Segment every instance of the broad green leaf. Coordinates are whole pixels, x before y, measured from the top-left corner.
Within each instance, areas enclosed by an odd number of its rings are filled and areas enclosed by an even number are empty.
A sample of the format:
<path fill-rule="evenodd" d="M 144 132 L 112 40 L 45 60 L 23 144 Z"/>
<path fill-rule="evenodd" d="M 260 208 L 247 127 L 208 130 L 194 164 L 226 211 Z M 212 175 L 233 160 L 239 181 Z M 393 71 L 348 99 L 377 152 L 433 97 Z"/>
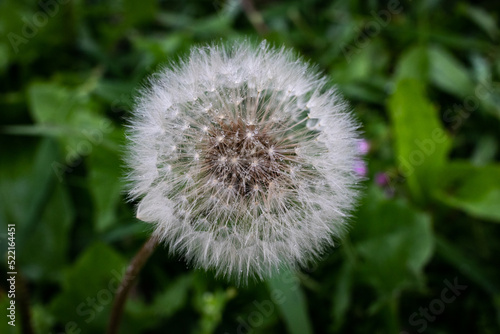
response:
<path fill-rule="evenodd" d="M 168 286 L 166 290 L 158 294 L 155 298 L 151 308 L 152 313 L 156 315 L 160 315 L 163 317 L 169 317 L 186 304 L 188 296 L 188 292 L 191 287 L 192 283 L 192 275 L 185 275 L 178 278 Z"/>
<path fill-rule="evenodd" d="M 74 216 L 73 207 L 64 184 L 58 183 L 54 172 L 51 167 L 52 163 L 59 159 L 57 146 L 52 139 L 44 139 L 38 144 L 34 144 L 32 139 L 16 138 L 8 144 L 13 149 L 5 151 L 0 167 L 5 178 L 0 179 L 0 206 L 2 226 L 7 223 L 16 225 L 16 233 L 18 265 L 28 279 L 44 279 L 57 280 L 67 260 L 67 251 L 69 243 L 68 235 Z"/>
<path fill-rule="evenodd" d="M 122 81 L 117 80 L 113 81 L 103 79 L 98 81 L 96 89 L 92 93 L 93 96 L 97 96 L 105 101 L 109 104 L 112 113 L 122 112 L 125 110 L 130 110 L 133 104 L 133 94 L 135 93 L 139 83 L 134 81 Z"/>
<path fill-rule="evenodd" d="M 50 329 L 53 325 L 55 320 L 53 315 L 49 311 L 45 305 L 36 304 L 31 307 L 32 317 L 32 323 L 35 333 L 40 334 L 50 333 Z"/>
<path fill-rule="evenodd" d="M 441 125 L 435 108 L 425 96 L 424 86 L 418 81 L 413 79 L 403 79 L 397 83 L 396 89 L 389 101 L 388 106 L 392 123 L 397 157 L 398 170 L 407 180 L 409 188 L 414 198 L 420 201 L 424 201 L 427 195 L 435 187 L 436 179 L 440 170 L 445 163 L 450 146 L 450 140 Z"/>
<path fill-rule="evenodd" d="M 25 275 L 33 279 L 48 278 L 55 281 L 60 280 L 61 272 L 68 259 L 68 249 L 70 242 L 68 237 L 74 217 L 73 207 L 68 192 L 61 183 L 57 183 L 48 198 L 38 218 L 37 223 L 31 230 L 23 242 L 29 245 L 29 249 L 24 250 L 19 256 L 19 260 L 22 266 Z"/>
<path fill-rule="evenodd" d="M 147 21 L 158 12 L 158 5 L 157 1 L 151 0 L 144 0 L 139 3 L 133 0 L 125 0 L 120 4 L 123 4 L 124 15 L 127 23 L 132 26 L 136 25 L 142 22 Z"/>
<path fill-rule="evenodd" d="M 390 57 L 386 50 L 375 40 L 370 40 L 367 44 L 359 45 L 354 42 L 344 46 L 341 49 L 345 62 L 342 63 L 343 67 L 332 69 L 331 74 L 336 83 L 351 84 L 358 82 L 362 82 L 373 83 L 374 78 L 387 66 Z M 377 61 L 372 61 L 376 57 Z"/>
<path fill-rule="evenodd" d="M 458 107 L 462 109 L 466 109 L 468 113 L 474 112 L 478 109 L 484 110 L 500 119 L 500 110 L 499 106 L 500 96 L 494 85 L 488 81 L 481 81 L 476 82 L 472 79 L 474 75 L 479 80 L 483 79 L 484 77 L 475 75 L 461 64 L 453 55 L 442 48 L 438 47 L 429 47 L 430 77 L 434 85 L 460 99 Z M 477 73 L 477 64 L 475 70 Z"/>
<path fill-rule="evenodd" d="M 305 297 L 302 291 L 297 277 L 291 270 L 279 270 L 281 271 L 267 281 L 271 297 L 271 298 L 275 300 L 287 328 L 289 334 L 306 334 L 313 333 L 312 328 L 308 314 L 307 306 Z"/>
<path fill-rule="evenodd" d="M 418 80 L 424 83 L 428 82 L 429 70 L 429 59 L 428 55 L 427 48 L 424 46 L 417 45 L 409 49 L 403 54 L 401 56 L 396 68 L 395 81 L 396 83 L 400 80 L 409 78 Z"/>
<path fill-rule="evenodd" d="M 222 315 L 227 303 L 235 294 L 235 288 L 230 288 L 226 290 L 218 288 L 214 291 L 205 291 L 201 294 L 197 294 L 197 298 L 195 300 L 196 307 L 200 313 L 200 315 L 195 333 L 200 334 L 210 334 L 215 333 L 215 330 L 222 320 Z"/>
<path fill-rule="evenodd" d="M 52 161 L 58 159 L 56 145 L 51 139 L 38 143 L 32 139 L 15 137 L 8 141 L 0 142 L 0 147 L 2 151 L 2 159 L 0 159 L 0 169 L 2 176 L 0 180 L 0 210 L 8 223 L 17 224 L 17 237 L 22 239 L 34 227 L 51 191 L 55 181 L 54 173 L 50 167 Z"/>
<path fill-rule="evenodd" d="M 357 224 L 352 234 L 353 247 L 360 261 L 356 262 L 356 269 L 361 279 L 371 285 L 378 292 L 380 300 L 389 300 L 399 295 L 401 291 L 407 288 L 417 288 L 423 285 L 423 269 L 433 254 L 434 241 L 430 216 L 410 208 L 406 203 L 399 201 L 379 199 L 373 188 L 357 216 Z"/>
<path fill-rule="evenodd" d="M 481 263 L 473 253 L 465 252 L 458 246 L 456 246 L 443 238 L 438 237 L 436 241 L 437 249 L 437 253 L 446 261 L 455 267 L 463 275 L 476 285 L 483 289 L 489 297 L 491 301 L 491 305 L 496 309 L 496 319 L 498 324 L 500 325 L 500 286 L 497 278 L 487 266 L 486 263 Z"/>
<path fill-rule="evenodd" d="M 129 299 L 127 302 L 125 312 L 126 315 L 123 320 L 122 328 L 129 328 L 133 326 L 143 331 L 150 328 L 158 327 L 160 323 L 168 321 L 176 312 L 185 307 L 188 301 L 189 291 L 192 287 L 193 277 L 192 273 L 178 277 L 174 280 L 162 291 L 156 293 L 152 302 L 148 303 L 139 299 Z M 187 331 L 189 326 L 185 324 L 179 324 L 179 328 Z"/>
<path fill-rule="evenodd" d="M 429 48 L 430 77 L 432 82 L 438 87 L 445 91 L 458 97 L 463 98 L 474 93 L 474 84 L 468 71 L 453 55 L 444 49 L 438 46 Z"/>
<path fill-rule="evenodd" d="M 175 32 L 163 38 L 160 38 L 152 36 L 137 38 L 133 38 L 132 41 L 137 49 L 148 55 L 144 58 L 145 66 L 153 67 L 160 62 L 164 62 L 181 50 L 188 36 L 181 32 Z"/>
<path fill-rule="evenodd" d="M 486 61 L 477 57 L 472 57 L 474 71 L 470 71 L 451 54 L 444 49 L 439 47 L 429 47 L 430 77 L 434 85 L 458 98 L 460 102 L 453 108 L 457 108 L 465 109 L 469 113 L 477 111 L 478 109 L 486 111 L 500 119 L 500 110 L 499 106 L 500 97 L 494 83 L 490 80 L 491 75 L 488 70 Z"/>
<path fill-rule="evenodd" d="M 440 191 L 436 193 L 437 198 L 446 204 L 464 211 L 473 216 L 479 218 L 493 221 L 500 222 L 500 165 L 475 166 L 467 162 L 455 162 L 449 164 L 442 172 L 440 179 L 441 187 Z"/>
<path fill-rule="evenodd" d="M 335 73 L 336 79 L 342 82 L 354 82 L 357 80 L 363 79 L 367 77 L 372 73 L 373 63 L 372 59 L 373 47 L 369 45 L 364 46 L 360 47 L 353 45 L 347 45 L 342 49 L 343 55 L 348 65 L 344 70 L 339 72 Z"/>
<path fill-rule="evenodd" d="M 83 333 L 101 332 L 108 322 L 109 312 L 118 287 L 123 277 L 127 263 L 123 257 L 107 245 L 100 243 L 95 243 L 89 247 L 79 257 L 73 265 L 67 269 L 62 280 L 62 290 L 52 301 L 50 307 L 52 313 L 57 316 L 57 320 L 63 325 L 81 329 Z"/>
<path fill-rule="evenodd" d="M 354 264 L 348 260 L 344 262 L 344 263 L 339 273 L 336 283 L 332 306 L 333 324 L 334 328 L 338 330 L 344 324 L 345 316 L 351 303 L 351 295 L 353 286 L 354 274 Z"/>
<path fill-rule="evenodd" d="M 463 14 L 469 17 L 475 24 L 486 32 L 489 36 L 493 40 L 497 38 L 499 34 L 499 30 L 497 24 L 495 16 L 485 10 L 485 9 L 471 5 L 462 3 L 459 7 Z"/>
<path fill-rule="evenodd" d="M 480 287 L 494 299 L 500 298 L 500 285 L 495 277 L 492 277 L 490 273 L 487 271 L 484 263 L 480 263 L 474 255 L 464 252 L 461 248 L 454 245 L 448 241 L 441 237 L 436 237 L 436 248 L 437 254 L 444 258 L 448 262 L 455 267 L 464 275 Z"/>
<path fill-rule="evenodd" d="M 120 220 L 120 224 L 107 231 L 100 234 L 100 239 L 108 243 L 118 242 L 132 237 L 136 238 L 147 239 L 151 235 L 151 231 L 149 223 L 143 222 L 137 219 L 131 209 L 129 212 L 130 214 L 128 218 Z"/>
<path fill-rule="evenodd" d="M 56 83 L 35 83 L 28 88 L 28 100 L 32 116 L 37 124 L 52 128 L 54 133 L 60 139 L 64 153 L 64 159 L 58 163 L 56 169 L 69 172 L 80 163 L 80 159 L 91 154 L 96 146 L 105 146 L 114 150 L 118 150 L 118 145 L 108 135 L 116 131 L 111 121 L 99 114 L 99 107 L 90 98 L 88 93 L 83 89 L 70 89 Z"/>
<path fill-rule="evenodd" d="M 208 334 L 215 333 L 216 328 L 223 320 L 223 315 L 226 305 L 230 299 L 234 298 L 237 292 L 234 287 L 223 288 L 219 286 L 214 288 L 210 287 L 207 281 L 206 273 L 196 272 L 193 275 L 192 283 L 194 297 L 193 300 L 193 305 L 195 309 L 199 314 L 197 323 L 192 333 L 195 334 Z"/>
<path fill-rule="evenodd" d="M 498 148 L 498 144 L 499 144 L 494 135 L 485 135 L 481 136 L 477 142 L 473 155 L 471 158 L 471 163 L 477 166 L 479 166 L 493 163 L 499 147 Z"/>
<path fill-rule="evenodd" d="M 385 98 L 385 94 L 381 90 L 377 90 L 367 85 L 363 85 L 358 83 L 351 84 L 341 84 L 337 85 L 342 94 L 348 98 L 378 104 L 383 103 Z"/>
<path fill-rule="evenodd" d="M 473 68 L 473 74 L 476 81 L 485 84 L 491 85 L 492 74 L 493 68 L 492 70 L 492 65 L 490 60 L 478 53 L 474 53 L 471 57 L 471 60 Z"/>
<path fill-rule="evenodd" d="M 94 220 L 96 231 L 101 232 L 107 229 L 115 223 L 117 218 L 116 214 L 117 208 L 121 201 L 122 186 L 121 181 L 121 167 L 122 161 L 116 152 L 102 147 L 97 147 L 89 158 L 87 163 L 89 171 L 89 186 L 95 208 L 94 213 Z"/>
<path fill-rule="evenodd" d="M 85 136 L 84 130 L 98 128 L 103 121 L 99 114 L 99 109 L 97 105 L 91 101 L 86 87 L 69 88 L 60 84 L 51 82 L 40 82 L 29 85 L 28 92 L 28 103 L 30 108 L 30 112 L 36 123 L 40 124 L 61 126 L 70 134 L 71 131 L 78 131 L 72 135 Z M 95 80 L 92 76 L 90 79 Z"/>

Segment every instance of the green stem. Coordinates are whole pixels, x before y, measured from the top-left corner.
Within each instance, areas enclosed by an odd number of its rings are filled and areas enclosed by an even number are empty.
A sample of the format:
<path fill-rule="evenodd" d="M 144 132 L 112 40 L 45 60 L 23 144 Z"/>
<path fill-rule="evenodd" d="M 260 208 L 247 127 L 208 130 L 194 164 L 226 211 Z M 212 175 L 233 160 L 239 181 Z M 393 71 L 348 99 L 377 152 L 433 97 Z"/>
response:
<path fill-rule="evenodd" d="M 151 236 L 145 243 L 131 261 L 127 269 L 119 288 L 118 288 L 117 292 L 111 313 L 110 319 L 107 330 L 107 334 L 116 334 L 118 331 L 126 300 L 131 289 L 135 282 L 135 280 L 142 268 L 154 251 L 158 243 L 157 237 Z"/>
<path fill-rule="evenodd" d="M 387 321 L 388 333 L 396 334 L 400 333 L 399 318 L 398 304 L 398 300 L 395 296 L 389 300 L 387 310 Z"/>

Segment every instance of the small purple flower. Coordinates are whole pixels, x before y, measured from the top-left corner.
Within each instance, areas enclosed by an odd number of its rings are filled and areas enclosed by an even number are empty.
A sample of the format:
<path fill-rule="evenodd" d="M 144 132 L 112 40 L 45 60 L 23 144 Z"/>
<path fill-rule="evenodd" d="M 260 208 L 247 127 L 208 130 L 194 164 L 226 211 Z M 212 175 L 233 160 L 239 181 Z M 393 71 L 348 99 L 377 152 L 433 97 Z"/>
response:
<path fill-rule="evenodd" d="M 389 183 L 389 178 L 386 173 L 380 172 L 375 174 L 375 183 L 380 186 L 383 187 L 387 186 Z"/>
<path fill-rule="evenodd" d="M 356 160 L 354 164 L 354 169 L 355 173 L 361 177 L 365 177 L 367 174 L 368 170 L 365 161 L 361 160 Z"/>
<path fill-rule="evenodd" d="M 375 174 L 375 183 L 385 191 L 386 196 L 392 198 L 395 194 L 395 190 L 392 184 L 391 183 L 391 179 L 389 175 L 387 173 L 383 172 L 379 172 Z"/>
<path fill-rule="evenodd" d="M 371 148 L 370 142 L 365 139 L 361 139 L 358 143 L 358 147 L 359 151 L 361 154 L 366 155 L 370 150 L 370 146 Z"/>

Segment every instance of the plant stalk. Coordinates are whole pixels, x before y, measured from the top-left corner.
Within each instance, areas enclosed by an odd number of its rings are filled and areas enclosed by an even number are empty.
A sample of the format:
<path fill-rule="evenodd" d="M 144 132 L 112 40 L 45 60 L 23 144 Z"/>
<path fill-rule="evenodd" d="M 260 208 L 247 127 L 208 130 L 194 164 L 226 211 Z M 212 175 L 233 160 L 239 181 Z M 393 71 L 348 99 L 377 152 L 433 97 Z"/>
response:
<path fill-rule="evenodd" d="M 136 278 L 144 265 L 152 254 L 158 244 L 158 240 L 155 236 L 151 236 L 145 243 L 131 261 L 128 267 L 121 283 L 117 291 L 110 317 L 110 319 L 107 330 L 107 334 L 116 334 L 118 331 L 124 308 L 128 295 L 135 282 Z"/>

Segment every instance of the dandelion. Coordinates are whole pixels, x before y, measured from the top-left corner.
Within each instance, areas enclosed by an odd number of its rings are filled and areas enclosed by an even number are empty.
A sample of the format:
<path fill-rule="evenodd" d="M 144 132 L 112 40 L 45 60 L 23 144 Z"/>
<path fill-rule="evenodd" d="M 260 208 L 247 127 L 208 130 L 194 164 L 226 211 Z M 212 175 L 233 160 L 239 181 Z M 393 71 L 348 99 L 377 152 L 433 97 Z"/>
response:
<path fill-rule="evenodd" d="M 154 225 L 154 235 L 166 244 L 171 252 L 182 255 L 195 266 L 244 282 L 253 277 L 262 278 L 269 276 L 280 267 L 301 267 L 317 259 L 345 231 L 349 214 L 356 200 L 359 177 L 353 167 L 360 158 L 358 125 L 352 118 L 347 104 L 335 89 L 326 87 L 327 80 L 310 65 L 298 58 L 290 51 L 271 47 L 264 42 L 259 47 L 242 41 L 227 47 L 215 45 L 194 48 L 187 59 L 154 75 L 138 99 L 129 131 L 130 198 L 140 199 L 137 211 L 138 218 Z"/>

